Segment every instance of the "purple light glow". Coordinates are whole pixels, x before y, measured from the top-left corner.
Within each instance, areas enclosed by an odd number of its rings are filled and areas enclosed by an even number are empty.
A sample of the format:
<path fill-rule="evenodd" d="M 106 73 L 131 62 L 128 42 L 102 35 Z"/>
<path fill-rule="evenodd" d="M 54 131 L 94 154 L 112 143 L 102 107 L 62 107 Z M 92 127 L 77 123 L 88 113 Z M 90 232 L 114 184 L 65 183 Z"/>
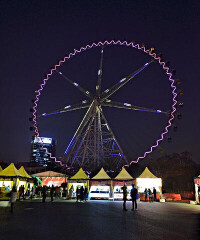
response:
<path fill-rule="evenodd" d="M 127 79 L 125 78 L 124 78 L 120 80 L 120 83 L 125 81 Z"/>
<path fill-rule="evenodd" d="M 61 66 L 62 63 L 64 63 L 72 57 L 82 52 L 95 47 L 100 47 L 108 45 L 117 45 L 131 47 L 135 48 L 142 51 L 147 54 L 160 64 L 163 69 L 167 75 L 169 80 L 171 84 L 172 94 L 173 95 L 172 102 L 173 100 L 172 106 L 172 110 L 170 114 L 170 119 L 169 119 L 167 124 L 165 127 L 165 131 L 161 133 L 160 137 L 156 140 L 155 144 L 151 146 L 149 150 L 145 151 L 143 155 L 138 157 L 136 160 L 131 161 L 128 165 L 124 165 L 124 166 L 128 166 L 132 164 L 133 163 L 138 163 L 139 160 L 144 158 L 154 150 L 160 143 L 164 138 L 164 137 L 168 132 L 169 127 L 172 125 L 172 122 L 175 117 L 174 115 L 176 111 L 176 107 L 175 107 L 177 103 L 176 96 L 177 98 L 177 89 L 175 85 L 175 80 L 171 77 L 173 77 L 170 69 L 167 65 L 166 67 L 166 62 L 162 61 L 160 57 L 155 53 L 152 52 L 151 49 L 146 49 L 144 45 L 143 46 L 133 42 L 122 41 L 118 40 L 117 41 L 113 40 L 109 41 L 107 40 L 103 42 L 93 43 L 91 45 L 87 45 L 84 47 L 82 47 L 78 50 L 74 49 L 74 51 L 66 56 L 61 60 L 60 59 L 59 63 L 54 66 L 47 75 L 47 77 L 43 79 L 42 84 L 41 82 L 40 87 L 36 93 L 36 95 L 33 108 L 33 125 L 36 138 L 37 137 L 39 137 L 39 133 L 37 123 L 37 108 L 41 93 L 43 89 L 53 72 L 57 70 L 57 68 Z M 61 161 L 57 161 L 55 158 L 55 161 L 60 163 L 62 165 Z M 144 67 L 145 68 L 148 64 L 146 63 Z"/>
<path fill-rule="evenodd" d="M 69 105 L 64 108 L 65 109 L 67 109 L 71 107 L 71 105 Z"/>
<path fill-rule="evenodd" d="M 130 106 L 132 105 L 128 103 L 124 103 L 125 106 Z"/>

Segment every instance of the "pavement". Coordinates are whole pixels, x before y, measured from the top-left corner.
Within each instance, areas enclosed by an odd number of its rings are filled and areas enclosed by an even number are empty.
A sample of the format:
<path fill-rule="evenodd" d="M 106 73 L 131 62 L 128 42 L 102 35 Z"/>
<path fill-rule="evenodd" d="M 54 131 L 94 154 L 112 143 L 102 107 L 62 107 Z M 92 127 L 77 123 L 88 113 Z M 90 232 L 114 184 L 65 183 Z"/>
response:
<path fill-rule="evenodd" d="M 51 203 L 49 198 L 44 204 L 39 198 L 34 200 L 28 200 L 17 202 L 14 209 L 14 213 L 10 213 L 9 208 L 6 202 L 0 202 L 0 240 L 47 240 L 83 240 L 87 239 L 98 240 L 119 240 L 136 240 L 171 240 L 200 239 L 200 206 L 181 203 L 138 202 L 138 209 L 135 211 L 131 211 L 131 202 L 127 202 L 127 212 L 122 211 L 122 201 L 111 201 L 95 200 L 77 203 L 73 200 L 58 200 Z"/>

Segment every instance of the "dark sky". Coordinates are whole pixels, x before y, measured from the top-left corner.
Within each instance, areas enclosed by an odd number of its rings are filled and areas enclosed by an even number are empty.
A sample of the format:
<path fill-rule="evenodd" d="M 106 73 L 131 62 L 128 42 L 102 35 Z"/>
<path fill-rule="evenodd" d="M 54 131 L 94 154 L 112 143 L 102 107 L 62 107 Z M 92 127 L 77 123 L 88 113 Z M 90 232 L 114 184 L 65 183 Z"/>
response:
<path fill-rule="evenodd" d="M 30 143 L 32 134 L 29 130 L 31 124 L 28 120 L 31 115 L 29 111 L 34 94 L 44 76 L 57 61 L 74 49 L 95 41 L 117 39 L 130 41 L 134 40 L 139 43 L 145 42 L 149 47 L 154 47 L 157 52 L 162 52 L 165 59 L 170 61 L 172 68 L 176 69 L 176 77 L 182 80 L 180 88 L 185 92 L 181 100 L 184 102 L 184 108 L 179 110 L 183 116 L 182 120 L 174 122 L 178 127 L 178 131 L 168 133 L 172 138 L 172 144 L 162 143 L 165 153 L 190 151 L 195 161 L 200 162 L 199 148 L 200 126 L 200 83 L 199 52 L 200 33 L 199 29 L 200 21 L 200 4 L 199 0 L 181 1 L 134 1 L 33 1 L 18 1 L 0 1 L 1 59 L 1 84 L 0 91 L 1 101 L 0 116 L 1 120 L 0 159 L 7 162 L 30 161 Z M 133 112 L 115 109 L 113 110 L 105 109 L 105 113 L 109 122 L 119 141 L 130 159 L 134 158 L 149 148 L 159 135 L 167 119 L 146 114 L 137 115 Z M 168 109 L 171 99 L 169 83 L 157 64 L 150 67 L 140 75 L 135 83 L 125 87 L 111 99 L 120 101 L 129 102 L 139 106 Z M 105 48 L 104 63 L 103 88 L 110 86 L 151 59 L 131 48 Z M 71 113 L 42 120 L 38 123 L 41 135 L 58 139 L 58 154 L 62 154 L 85 112 L 81 110 L 80 112 Z M 40 113 L 61 108 L 68 104 L 76 103 L 85 98 L 58 76 L 54 75 L 44 90 L 38 109 Z M 62 67 L 62 71 L 69 77 L 78 82 L 84 87 L 94 89 L 96 81 L 100 54 L 100 49 L 95 49 L 74 58 Z"/>

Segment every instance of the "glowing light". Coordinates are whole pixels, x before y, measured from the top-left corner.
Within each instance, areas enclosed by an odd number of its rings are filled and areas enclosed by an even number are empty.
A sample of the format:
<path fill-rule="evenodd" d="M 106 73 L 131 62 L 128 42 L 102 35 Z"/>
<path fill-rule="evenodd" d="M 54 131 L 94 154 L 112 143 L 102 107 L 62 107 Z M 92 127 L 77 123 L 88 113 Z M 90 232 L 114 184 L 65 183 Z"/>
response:
<path fill-rule="evenodd" d="M 84 100 L 83 102 L 82 100 L 82 103 L 86 103 L 87 101 L 88 100 Z"/>
<path fill-rule="evenodd" d="M 42 116 L 46 116 L 46 113 L 43 113 Z"/>
<path fill-rule="evenodd" d="M 107 99 L 106 98 L 106 102 L 111 102 L 111 100 Z"/>
<path fill-rule="evenodd" d="M 130 106 L 132 105 L 128 103 L 124 103 L 125 106 Z"/>
<path fill-rule="evenodd" d="M 88 91 L 86 91 L 86 94 L 89 95 L 91 93 Z"/>
<path fill-rule="evenodd" d="M 125 81 L 127 79 L 125 78 L 124 78 L 119 81 L 120 83 Z"/>
<path fill-rule="evenodd" d="M 59 72 L 60 75 L 62 75 L 62 72 Z"/>
<path fill-rule="evenodd" d="M 67 109 L 71 107 L 71 105 L 69 105 L 64 108 L 65 109 Z"/>
<path fill-rule="evenodd" d="M 161 113 L 162 111 L 161 110 L 157 110 L 157 112 Z"/>
<path fill-rule="evenodd" d="M 98 73 L 99 76 L 101 74 L 101 70 L 99 70 Z"/>
<path fill-rule="evenodd" d="M 109 89 L 107 89 L 104 91 L 105 93 L 109 92 Z"/>
<path fill-rule="evenodd" d="M 73 84 L 76 86 L 79 86 L 78 83 L 74 82 Z"/>

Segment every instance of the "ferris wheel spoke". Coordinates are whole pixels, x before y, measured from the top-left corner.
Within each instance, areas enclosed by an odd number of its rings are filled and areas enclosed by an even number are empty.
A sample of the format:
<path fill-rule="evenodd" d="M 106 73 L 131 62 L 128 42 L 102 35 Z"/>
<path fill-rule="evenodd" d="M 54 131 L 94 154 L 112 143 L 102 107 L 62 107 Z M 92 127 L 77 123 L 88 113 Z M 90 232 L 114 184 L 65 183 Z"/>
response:
<path fill-rule="evenodd" d="M 103 58 L 103 51 L 104 51 L 102 46 L 101 54 L 100 63 L 98 73 L 98 78 L 96 88 L 96 92 L 97 96 L 99 96 L 100 98 L 101 86 L 102 72 Z"/>
<path fill-rule="evenodd" d="M 92 98 L 92 94 L 88 91 L 83 88 L 77 83 L 73 81 L 66 76 L 61 72 L 57 70 L 55 71 L 60 75 L 66 80 L 80 91 L 86 96 L 91 99 Z"/>
<path fill-rule="evenodd" d="M 116 84 L 111 87 L 112 88 L 107 89 L 102 93 L 101 98 L 101 102 L 104 102 L 107 98 L 111 96 L 117 91 L 125 85 L 132 79 L 140 73 L 148 66 L 154 61 L 154 59 L 149 62 L 145 64 L 134 72 L 129 75 L 126 77 L 122 79 Z"/>
<path fill-rule="evenodd" d="M 137 111 L 148 112 L 162 114 L 164 114 L 168 116 L 169 114 L 170 113 L 165 111 L 153 109 L 137 106 L 127 103 L 116 102 L 114 101 L 108 100 L 104 102 L 101 105 L 103 106 L 119 108 L 124 109 Z"/>
<path fill-rule="evenodd" d="M 42 115 L 38 116 L 38 118 L 40 117 L 44 117 L 52 115 L 55 115 L 67 112 L 81 109 L 87 108 L 91 105 L 90 104 L 89 102 L 85 100 L 86 101 L 82 101 L 81 103 L 70 105 L 65 106 L 63 109 L 57 110 L 47 113 L 43 113 Z"/>

